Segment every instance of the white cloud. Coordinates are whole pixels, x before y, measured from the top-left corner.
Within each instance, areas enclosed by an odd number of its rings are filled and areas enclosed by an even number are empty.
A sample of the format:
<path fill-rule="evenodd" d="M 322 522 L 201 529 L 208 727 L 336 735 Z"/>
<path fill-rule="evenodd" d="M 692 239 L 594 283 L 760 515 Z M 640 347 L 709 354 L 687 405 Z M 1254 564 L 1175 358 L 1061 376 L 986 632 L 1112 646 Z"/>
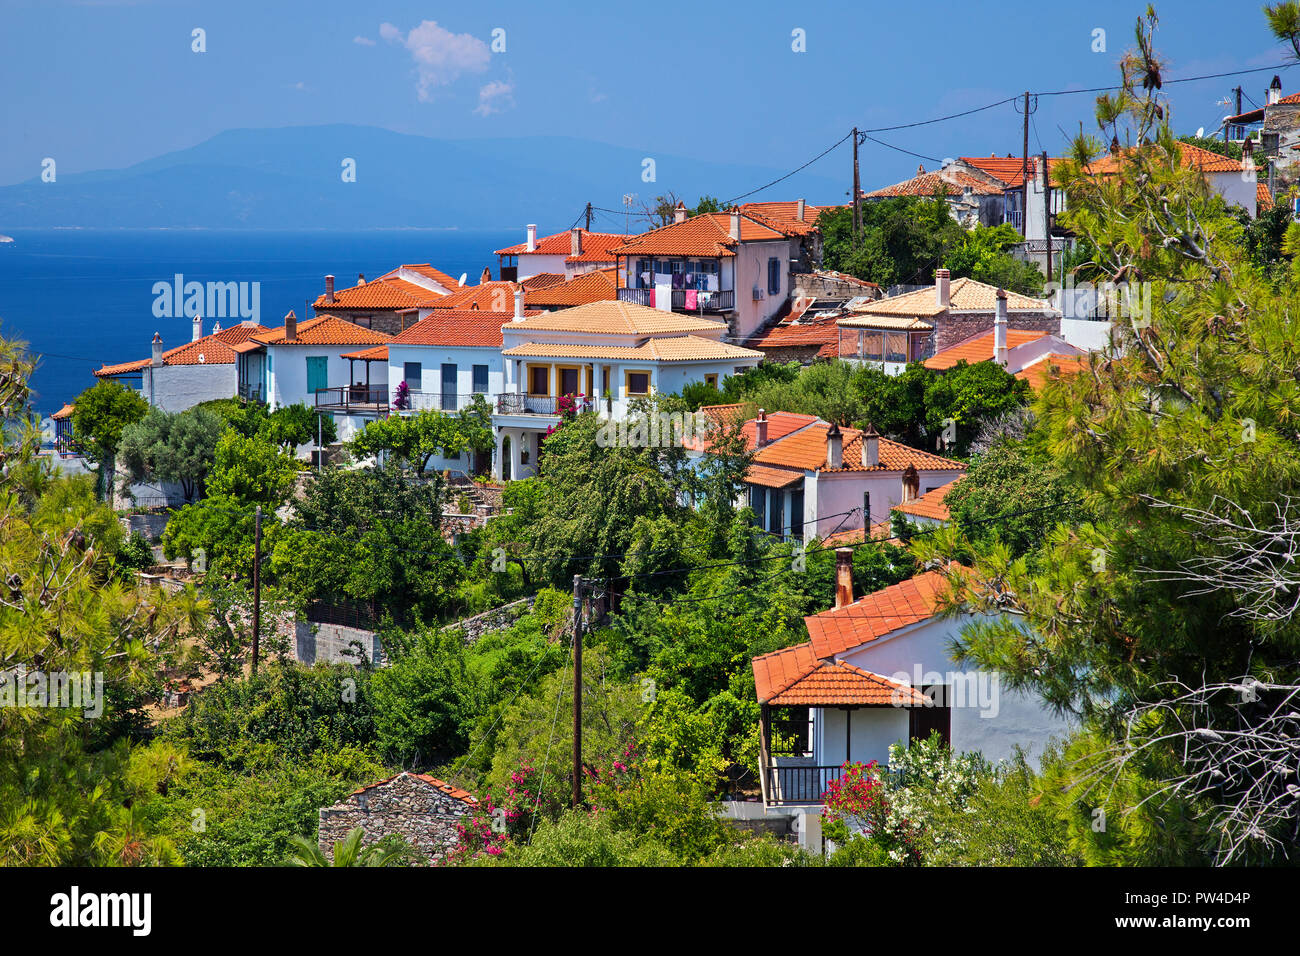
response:
<path fill-rule="evenodd" d="M 389 43 L 402 45 L 408 50 L 416 64 L 418 98 L 424 102 L 430 101 L 435 88 L 448 85 L 465 73 L 481 73 L 487 70 L 491 57 L 487 44 L 471 34 L 455 34 L 426 19 L 404 36 L 393 24 L 385 22 L 379 28 L 380 36 Z"/>
<path fill-rule="evenodd" d="M 483 116 L 487 116 L 491 114 L 513 106 L 513 84 L 493 80 L 479 89 L 479 105 L 475 108 L 474 113 Z"/>
<path fill-rule="evenodd" d="M 352 42 L 359 45 L 368 46 L 372 47 L 376 45 L 375 41 L 367 37 L 358 35 L 359 36 L 354 37 Z"/>

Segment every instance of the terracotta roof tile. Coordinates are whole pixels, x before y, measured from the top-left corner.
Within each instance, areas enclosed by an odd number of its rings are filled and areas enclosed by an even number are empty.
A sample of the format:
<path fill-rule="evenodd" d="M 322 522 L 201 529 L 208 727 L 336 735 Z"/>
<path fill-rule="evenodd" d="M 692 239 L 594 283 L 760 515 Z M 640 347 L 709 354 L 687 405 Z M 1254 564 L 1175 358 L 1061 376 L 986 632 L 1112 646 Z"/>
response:
<path fill-rule="evenodd" d="M 817 221 L 822 211 L 840 207 L 826 206 L 816 206 L 805 202 L 804 219 L 797 219 L 798 200 L 788 201 L 754 202 L 741 204 L 740 209 L 743 214 L 758 218 L 789 234 L 796 235 L 803 235 L 817 230 Z"/>
<path fill-rule="evenodd" d="M 730 213 L 709 213 L 690 218 L 681 223 L 673 223 L 632 238 L 625 244 L 612 251 L 621 256 L 659 255 L 672 256 L 721 257 L 734 256 L 737 241 L 730 236 Z M 786 234 L 774 226 L 754 217 L 741 214 L 740 242 L 777 240 L 788 238 Z"/>
<path fill-rule="evenodd" d="M 938 196 L 942 190 L 948 197 L 961 197 L 968 186 L 976 195 L 1001 195 L 1003 190 L 958 169 L 950 168 L 939 171 L 922 173 L 912 179 L 863 194 L 865 198 L 884 198 L 914 196 Z"/>
<path fill-rule="evenodd" d="M 862 432 L 852 428 L 842 428 L 841 471 L 903 471 L 910 465 L 919 471 L 932 470 L 966 470 L 965 464 L 907 446 L 885 438 L 878 438 L 878 464 L 869 468 L 862 464 Z M 828 423 L 818 422 L 780 439 L 773 439 L 755 454 L 754 463 L 772 465 L 811 470 L 826 470 L 827 436 L 830 427 Z"/>
<path fill-rule="evenodd" d="M 440 346 L 502 348 L 502 327 L 511 323 L 513 312 L 496 312 L 485 310 L 435 310 L 426 317 L 401 333 L 392 340 L 392 344 Z M 542 314 L 535 311 L 526 311 L 525 316 Z"/>
<path fill-rule="evenodd" d="M 407 776 L 421 781 L 456 799 L 472 804 L 477 804 L 477 798 L 470 792 L 462 789 L 426 774 L 403 771 L 392 776 L 354 790 L 351 795 L 354 796 L 388 784 L 403 776 Z"/>
<path fill-rule="evenodd" d="M 926 698 L 920 691 L 906 684 L 865 670 L 849 663 L 818 659 L 809 643 L 753 658 L 752 662 L 758 701 L 777 706 L 925 706 Z"/>
<path fill-rule="evenodd" d="M 61 408 L 50 416 L 53 421 L 62 421 L 70 419 L 75 407 L 71 404 L 65 403 Z"/>
<path fill-rule="evenodd" d="M 1006 188 L 1019 188 L 1023 183 L 1024 162 L 1023 157 L 994 157 L 960 157 L 960 161 L 979 170 L 1003 183 Z M 1039 157 L 1029 157 L 1028 162 L 1029 175 L 1031 179 L 1038 176 L 1038 167 Z M 1063 160 L 1058 158 L 1048 157 L 1049 175 Z"/>
<path fill-rule="evenodd" d="M 525 279 L 525 300 L 528 305 L 555 307 L 570 307 L 598 301 L 611 301 L 617 299 L 617 283 L 615 269 L 594 271 L 577 276 L 567 281 L 549 284 L 540 289 L 529 290 Z"/>
<path fill-rule="evenodd" d="M 382 345 L 347 353 L 341 354 L 340 358 L 353 360 L 374 361 L 387 361 L 388 357 L 388 345 Z"/>
<path fill-rule="evenodd" d="M 502 312 L 509 312 L 513 310 L 514 296 L 515 291 L 522 288 L 518 283 L 496 280 L 473 286 L 467 286 L 428 304 L 432 309 L 480 310 Z"/>
<path fill-rule="evenodd" d="M 870 594 L 844 607 L 805 617 L 813 653 L 824 659 L 862 646 L 901 629 L 933 617 L 937 611 L 940 597 L 948 593 L 948 585 L 943 572 L 930 571 Z"/>
<path fill-rule="evenodd" d="M 633 237 L 629 235 L 593 232 L 580 229 L 582 236 L 582 253 L 576 256 L 571 255 L 571 232 L 567 231 L 543 237 L 537 239 L 534 250 L 528 252 L 526 242 L 496 250 L 494 254 L 504 256 L 535 255 L 564 255 L 567 262 L 614 262 L 616 257 L 611 251 Z"/>
<path fill-rule="evenodd" d="M 1267 183 L 1263 182 L 1257 182 L 1257 206 L 1256 215 L 1272 209 L 1275 204 L 1274 198 L 1270 192 Z"/>
<path fill-rule="evenodd" d="M 945 311 L 938 305 L 935 289 L 930 287 L 867 303 L 855 311 L 860 314 L 923 317 L 940 315 Z M 949 311 L 993 312 L 998 287 L 966 277 L 951 280 L 949 290 Z M 1007 311 L 1054 312 L 1047 300 L 1038 299 L 1012 292 L 1007 292 Z"/>
<path fill-rule="evenodd" d="M 314 301 L 314 308 L 320 310 L 392 310 L 422 307 L 428 307 L 432 301 L 444 298 L 439 294 L 401 279 L 381 277 L 351 288 L 335 291 L 335 301 L 331 303 L 323 293 Z"/>
<path fill-rule="evenodd" d="M 595 332 L 603 334 L 649 335 L 669 333 L 687 333 L 725 329 L 724 323 L 707 319 L 690 317 L 632 303 L 617 301 L 597 301 L 538 315 L 515 326 L 526 331 L 535 330 L 577 332 Z"/>
<path fill-rule="evenodd" d="M 962 361 L 972 364 L 982 361 L 991 361 L 994 356 L 994 332 L 990 332 L 974 336 L 938 352 L 924 361 L 925 368 L 942 371 L 953 367 Z M 1049 333 L 1041 331 L 1007 329 L 1007 345 L 1009 349 L 1037 340 Z"/>
<path fill-rule="evenodd" d="M 599 358 L 665 362 L 702 360 L 749 359 L 762 359 L 762 353 L 706 338 L 690 335 L 651 338 L 636 346 L 621 346 L 539 343 L 525 343 L 502 351 L 503 356 Z"/>
<path fill-rule="evenodd" d="M 792 470 L 761 465 L 751 465 L 745 475 L 745 483 L 774 488 L 783 488 L 801 482 L 804 476 L 802 470 Z"/>
<path fill-rule="evenodd" d="M 207 364 L 235 364 L 237 351 L 234 347 L 250 340 L 255 336 L 268 331 L 267 327 L 260 325 L 246 325 L 241 323 L 163 352 L 163 364 L 169 366 Z M 105 365 L 93 373 L 100 378 L 140 371 L 151 365 L 153 359 L 148 358 L 112 365 Z"/>
<path fill-rule="evenodd" d="M 930 491 L 913 500 L 894 506 L 892 510 L 908 515 L 940 521 L 949 521 L 951 517 L 946 501 L 947 494 L 963 480 L 964 476 Z"/>
<path fill-rule="evenodd" d="M 1059 353 L 1052 353 L 1045 358 L 1026 367 L 1015 373 L 1016 378 L 1028 381 L 1032 389 L 1037 390 L 1052 377 L 1063 377 L 1075 374 L 1086 366 L 1088 358 L 1084 355 L 1063 355 Z"/>
<path fill-rule="evenodd" d="M 346 345 L 376 345 L 388 342 L 393 337 L 374 330 L 365 328 L 332 315 L 321 315 L 297 323 L 295 340 L 285 341 L 285 327 L 279 327 L 254 337 L 255 341 L 273 346 Z"/>
<path fill-rule="evenodd" d="M 1229 172 L 1240 173 L 1244 168 L 1242 160 L 1230 158 L 1203 148 L 1184 143 L 1178 143 L 1180 164 L 1186 168 L 1196 168 L 1206 173 L 1214 173 Z M 1109 153 L 1093 161 L 1086 169 L 1089 174 L 1104 175 L 1116 173 L 1124 157 L 1132 151 L 1126 148 L 1117 156 Z"/>

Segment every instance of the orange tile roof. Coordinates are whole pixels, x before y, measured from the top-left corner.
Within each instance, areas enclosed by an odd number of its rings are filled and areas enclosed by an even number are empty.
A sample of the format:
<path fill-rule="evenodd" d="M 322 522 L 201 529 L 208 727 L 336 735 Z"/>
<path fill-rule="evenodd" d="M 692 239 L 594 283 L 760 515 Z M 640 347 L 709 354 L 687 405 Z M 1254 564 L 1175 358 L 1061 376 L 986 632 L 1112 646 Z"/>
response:
<path fill-rule="evenodd" d="M 780 468 L 752 464 L 745 474 L 745 483 L 774 488 L 784 488 L 802 481 L 804 472 Z"/>
<path fill-rule="evenodd" d="M 481 310 L 436 310 L 394 338 L 391 343 L 398 345 L 410 345 L 501 348 L 502 344 L 501 328 L 513 321 L 513 312 L 498 312 Z M 525 311 L 525 316 L 540 315 L 537 311 Z"/>
<path fill-rule="evenodd" d="M 818 658 L 827 658 L 862 646 L 901 629 L 933 617 L 937 611 L 940 598 L 948 593 L 948 585 L 943 572 L 929 571 L 887 588 L 877 591 L 841 608 L 828 610 L 805 618 L 812 649 Z"/>
<path fill-rule="evenodd" d="M 392 782 L 403 776 L 411 777 L 433 786 L 442 792 L 452 797 L 472 804 L 479 801 L 468 791 L 462 789 L 426 774 L 403 771 L 390 777 L 359 788 L 353 791 L 351 795 L 357 795 Z"/>
<path fill-rule="evenodd" d="M 891 521 L 885 520 L 870 526 L 865 534 L 862 528 L 849 529 L 831 534 L 820 540 L 824 547 L 836 547 L 853 545 L 863 543 L 868 537 L 872 540 L 897 544 L 901 542 L 893 536 Z"/>
<path fill-rule="evenodd" d="M 396 275 L 402 269 L 412 271 L 431 279 L 451 291 L 455 290 L 459 285 L 458 280 L 426 263 L 420 264 L 403 264 L 398 269 L 380 277 L 381 279 Z"/>
<path fill-rule="evenodd" d="M 742 214 L 760 219 L 789 234 L 802 235 L 815 231 L 817 227 L 817 221 L 822 211 L 839 207 L 825 206 L 816 206 L 805 202 L 804 216 L 803 220 L 797 219 L 798 201 L 786 201 L 757 202 L 743 203 L 740 207 Z"/>
<path fill-rule="evenodd" d="M 1057 378 L 1075 374 L 1086 367 L 1087 359 L 1086 355 L 1065 355 L 1058 353 L 1051 353 L 1047 357 L 1028 366 L 1015 373 L 1016 378 L 1028 381 L 1032 389 L 1037 390 L 1051 378 L 1054 369 Z"/>
<path fill-rule="evenodd" d="M 388 357 L 388 345 L 381 345 L 361 350 L 342 354 L 341 353 L 340 358 L 353 360 L 374 361 L 387 361 Z"/>
<path fill-rule="evenodd" d="M 542 288 L 528 291 L 525 279 L 525 300 L 527 304 L 539 306 L 568 307 L 599 301 L 615 300 L 617 296 L 617 281 L 614 269 L 593 271 L 575 277 L 567 281 L 549 284 Z"/>
<path fill-rule="evenodd" d="M 869 468 L 862 464 L 862 432 L 852 428 L 841 428 L 842 441 L 841 452 L 842 465 L 837 471 L 903 472 L 910 464 L 919 471 L 932 470 L 966 470 L 965 464 L 907 446 L 882 437 L 878 439 L 878 464 Z M 755 454 L 754 463 L 815 471 L 826 470 L 827 434 L 831 425 L 820 421 L 794 433 L 770 442 Z"/>
<path fill-rule="evenodd" d="M 1023 184 L 1024 162 L 1023 157 L 992 157 L 960 157 L 961 162 L 978 169 L 1001 182 L 1008 188 L 1018 188 Z M 1037 176 L 1039 157 L 1031 156 L 1028 160 L 1028 169 L 1031 179 Z M 1050 174 L 1063 160 L 1059 158 L 1048 157 L 1048 170 Z"/>
<path fill-rule="evenodd" d="M 1265 182 L 1257 182 L 1257 206 L 1256 215 L 1274 208 L 1275 203 L 1274 199 Z"/>
<path fill-rule="evenodd" d="M 648 335 L 713 331 L 726 328 L 723 323 L 709 319 L 697 318 L 627 302 L 601 300 L 542 314 L 528 319 L 517 327 L 526 331 L 535 330 L 630 335 Z"/>
<path fill-rule="evenodd" d="M 616 359 L 661 362 L 685 361 L 763 359 L 763 353 L 694 335 L 682 335 L 669 337 L 650 338 L 636 346 L 620 346 L 544 343 L 526 343 L 503 350 L 502 355 L 512 357 L 520 356 L 562 358 L 572 357 Z"/>
<path fill-rule="evenodd" d="M 314 301 L 314 308 L 320 310 L 391 310 L 427 307 L 434 301 L 442 299 L 442 295 L 402 279 L 381 277 L 357 286 L 335 291 L 335 301 L 331 303 L 323 293 Z"/>
<path fill-rule="evenodd" d="M 1196 168 L 1206 173 L 1214 173 L 1229 172 L 1240 173 L 1244 167 L 1242 160 L 1235 159 L 1189 144 L 1179 142 L 1178 146 L 1180 163 L 1184 168 Z M 1098 175 L 1105 175 L 1117 172 L 1124 156 L 1132 152 L 1130 148 L 1122 150 L 1118 156 L 1109 153 L 1093 161 L 1086 169 L 1089 174 Z"/>
<path fill-rule="evenodd" d="M 555 273 L 538 273 L 520 281 L 525 291 L 526 295 L 531 292 L 548 288 L 555 285 L 564 283 L 568 278 L 567 274 Z"/>
<path fill-rule="evenodd" d="M 496 250 L 494 254 L 504 256 L 533 255 L 564 255 L 567 262 L 614 262 L 615 258 L 612 250 L 634 237 L 628 235 L 593 232 L 580 229 L 582 236 L 582 253 L 576 256 L 571 255 L 571 231 L 566 231 L 537 239 L 534 250 L 528 251 L 526 242 Z"/>
<path fill-rule="evenodd" d="M 285 327 L 279 327 L 255 336 L 254 340 L 263 344 L 275 346 L 344 345 L 377 345 L 390 341 L 392 336 L 370 329 L 365 328 L 335 316 L 326 314 L 297 323 L 296 336 L 293 341 L 285 341 Z"/>
<path fill-rule="evenodd" d="M 849 663 L 818 659 L 810 642 L 754 658 L 751 662 L 758 701 L 777 706 L 890 706 L 925 705 L 926 699 L 922 693 L 908 685 L 865 670 Z"/>
<path fill-rule="evenodd" d="M 895 505 L 892 510 L 908 515 L 942 521 L 949 521 L 951 516 L 945 501 L 949 492 L 963 480 L 964 476 L 932 490 L 913 500 Z"/>
<path fill-rule="evenodd" d="M 269 331 L 264 325 L 246 325 L 241 323 L 165 351 L 162 357 L 164 365 L 234 364 L 237 352 L 234 346 L 244 343 L 261 333 Z M 151 365 L 152 359 L 148 358 L 112 365 L 105 365 L 92 373 L 100 378 L 140 371 Z"/>
<path fill-rule="evenodd" d="M 924 361 L 925 368 L 942 371 L 953 367 L 962 361 L 972 364 L 982 361 L 991 361 L 994 356 L 994 332 L 989 332 L 971 337 L 938 352 Z M 1049 333 L 1042 331 L 1019 330 L 1007 329 L 1007 348 L 1011 349 L 1043 337 Z"/>
<path fill-rule="evenodd" d="M 940 171 L 924 172 L 906 181 L 865 193 L 863 198 L 882 198 L 912 196 L 937 196 L 942 192 L 949 197 L 962 197 L 965 187 L 970 187 L 973 193 L 987 195 L 1001 195 L 1002 190 L 983 181 L 969 174 L 956 169 L 949 169 Z"/>
<path fill-rule="evenodd" d="M 627 243 L 613 250 L 618 256 L 662 255 L 671 256 L 720 257 L 734 256 L 737 241 L 730 236 L 730 213 L 709 213 L 690 218 L 681 223 L 673 223 L 631 238 Z M 743 214 L 740 217 L 740 242 L 779 240 L 789 237 L 773 225 Z"/>
<path fill-rule="evenodd" d="M 61 408 L 50 416 L 52 420 L 57 421 L 67 420 L 71 418 L 74 408 L 72 404 L 65 403 Z"/>
<path fill-rule="evenodd" d="M 833 358 L 838 356 L 839 331 L 835 315 L 824 319 L 809 319 L 789 324 L 780 323 L 751 337 L 745 344 L 749 347 L 763 349 L 820 346 L 816 356 Z"/>
<path fill-rule="evenodd" d="M 522 288 L 519 284 L 507 281 L 493 280 L 474 286 L 467 286 L 429 303 L 429 307 L 434 309 L 477 310 L 504 312 L 512 311 L 515 291 Z"/>
<path fill-rule="evenodd" d="M 895 296 L 869 302 L 854 311 L 854 315 L 894 315 L 912 317 L 937 316 L 945 311 L 938 305 L 934 286 L 921 289 Z M 954 311 L 994 312 L 997 287 L 966 277 L 950 280 L 948 310 Z M 1007 291 L 1008 311 L 1054 312 L 1047 301 Z"/>

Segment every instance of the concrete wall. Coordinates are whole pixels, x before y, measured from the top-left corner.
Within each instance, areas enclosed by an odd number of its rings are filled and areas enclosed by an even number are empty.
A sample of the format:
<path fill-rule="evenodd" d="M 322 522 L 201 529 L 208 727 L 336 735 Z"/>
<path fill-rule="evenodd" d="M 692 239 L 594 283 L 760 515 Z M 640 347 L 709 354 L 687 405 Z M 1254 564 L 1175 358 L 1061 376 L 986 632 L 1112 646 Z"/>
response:
<path fill-rule="evenodd" d="M 887 707 L 864 707 L 858 710 L 828 709 L 816 709 L 814 715 L 814 749 L 817 756 L 816 765 L 827 766 L 839 765 L 848 760 L 865 763 L 875 760 L 887 764 L 889 746 L 895 742 L 907 746 L 910 722 L 909 713 L 906 709 Z"/>
<path fill-rule="evenodd" d="M 1241 172 L 1207 173 L 1207 179 L 1212 189 L 1225 199 L 1227 203 L 1243 206 L 1251 217 L 1255 217 L 1257 202 L 1257 178 L 1246 178 Z"/>
<path fill-rule="evenodd" d="M 1060 337 L 1068 343 L 1085 351 L 1104 351 L 1109 347 L 1110 341 L 1111 323 L 1107 321 L 1099 321 L 1076 319 L 1061 319 Z"/>
<path fill-rule="evenodd" d="M 356 645 L 360 644 L 360 651 L 369 662 L 377 666 L 383 666 L 388 661 L 378 635 L 372 631 L 337 624 L 295 621 L 292 658 L 308 666 L 318 663 L 357 663 Z"/>
<path fill-rule="evenodd" d="M 234 397 L 236 393 L 236 367 L 234 363 L 221 364 L 167 365 L 146 367 L 142 374 L 143 393 L 147 401 L 165 411 L 176 412 L 184 411 L 204 401 Z"/>
<path fill-rule="evenodd" d="M 735 318 L 729 323 L 732 340 L 742 342 L 768 323 L 780 310 L 790 295 L 790 268 L 791 248 L 788 239 L 783 241 L 743 243 L 738 245 L 734 259 L 735 275 Z M 773 256 L 781 261 L 780 279 L 781 287 L 778 294 L 768 294 L 768 261 Z M 752 296 L 754 286 L 760 290 L 763 297 L 755 302 Z"/>

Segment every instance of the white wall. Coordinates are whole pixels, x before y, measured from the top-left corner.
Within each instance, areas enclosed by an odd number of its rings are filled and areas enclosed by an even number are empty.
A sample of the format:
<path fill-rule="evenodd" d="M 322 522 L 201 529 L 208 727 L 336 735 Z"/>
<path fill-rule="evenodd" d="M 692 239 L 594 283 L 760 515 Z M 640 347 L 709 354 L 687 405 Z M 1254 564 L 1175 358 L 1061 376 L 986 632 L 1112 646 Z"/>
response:
<path fill-rule="evenodd" d="M 884 765 L 888 763 L 888 747 L 894 743 L 907 744 L 910 724 L 909 712 L 905 708 L 883 707 L 866 707 L 853 711 L 830 708 L 816 708 L 814 713 L 817 766 L 837 766 L 848 760 L 865 763 L 875 760 Z M 846 742 L 846 728 L 850 731 Z"/>
<path fill-rule="evenodd" d="M 518 280 L 521 281 L 531 276 L 543 273 L 566 274 L 566 260 L 568 253 L 561 255 L 554 255 L 534 253 L 522 253 L 517 256 L 518 270 Z"/>
<path fill-rule="evenodd" d="M 1257 178 L 1246 179 L 1241 172 L 1207 173 L 1207 179 L 1212 189 L 1225 199 L 1228 203 L 1242 206 L 1253 219 L 1257 213 Z"/>
<path fill-rule="evenodd" d="M 444 363 L 457 365 L 457 396 L 464 396 L 473 394 L 473 365 L 488 365 L 488 391 L 483 396 L 490 404 L 505 388 L 504 360 L 499 349 L 419 345 L 407 344 L 400 345 L 390 344 L 387 378 L 391 400 L 398 383 L 404 380 L 404 366 L 408 361 L 421 363 L 421 380 L 417 387 L 424 392 L 440 395 L 442 386 L 441 367 Z"/>
<path fill-rule="evenodd" d="M 344 353 L 357 351 L 356 345 L 338 346 L 272 346 L 266 348 L 268 358 L 267 371 L 268 405 L 271 410 L 287 405 L 300 403 L 315 407 L 315 396 L 307 394 L 307 357 L 328 357 L 328 386 L 337 387 L 354 384 L 350 374 L 355 374 L 355 379 L 365 383 L 365 362 L 351 362 L 340 357 Z M 373 361 L 370 365 L 370 384 L 372 388 L 382 388 L 387 386 L 387 365 Z"/>
<path fill-rule="evenodd" d="M 146 366 L 142 375 L 143 395 L 150 403 L 167 412 L 181 412 L 205 401 L 235 397 L 237 393 L 236 367 L 234 363 L 220 364 Z"/>
<path fill-rule="evenodd" d="M 843 513 L 863 506 L 863 494 L 869 491 L 871 498 L 870 525 L 889 519 L 892 508 L 903 500 L 901 472 L 853 472 L 809 473 L 805 480 L 805 499 L 806 521 L 823 515 L 816 532 L 823 535 L 839 530 L 850 530 L 863 527 L 861 514 L 845 520 Z M 919 472 L 921 495 L 927 490 L 948 484 L 965 473 L 958 470 L 924 470 Z"/>
<path fill-rule="evenodd" d="M 1109 347 L 1112 322 L 1062 318 L 1061 323 L 1060 336 L 1066 342 L 1084 351 L 1104 351 Z"/>

